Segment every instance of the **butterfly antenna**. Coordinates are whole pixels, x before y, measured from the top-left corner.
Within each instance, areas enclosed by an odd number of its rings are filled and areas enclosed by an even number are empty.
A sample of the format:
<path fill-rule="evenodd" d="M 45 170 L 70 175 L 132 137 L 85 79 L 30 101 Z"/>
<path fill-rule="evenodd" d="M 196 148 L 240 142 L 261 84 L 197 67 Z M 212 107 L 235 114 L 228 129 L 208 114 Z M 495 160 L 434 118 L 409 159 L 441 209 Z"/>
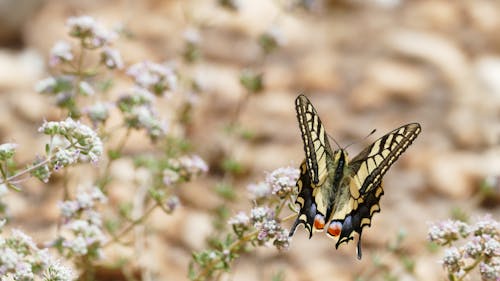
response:
<path fill-rule="evenodd" d="M 354 141 L 347 145 L 344 149 L 346 149 L 352 145 L 359 142 L 364 140 L 371 136 L 372 135 L 376 132 L 376 129 L 373 129 L 370 133 L 360 140 L 358 140 Z"/>
<path fill-rule="evenodd" d="M 339 149 L 341 149 L 341 147 L 334 137 L 328 134 L 327 134 L 330 139 L 332 139 Z"/>

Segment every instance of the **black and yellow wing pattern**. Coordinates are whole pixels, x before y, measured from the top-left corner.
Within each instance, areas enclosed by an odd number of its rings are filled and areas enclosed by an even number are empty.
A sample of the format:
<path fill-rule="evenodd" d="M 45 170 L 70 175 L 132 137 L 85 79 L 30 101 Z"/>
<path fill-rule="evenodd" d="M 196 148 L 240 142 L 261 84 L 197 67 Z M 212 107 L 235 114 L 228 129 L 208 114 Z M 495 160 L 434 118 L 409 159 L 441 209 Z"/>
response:
<path fill-rule="evenodd" d="M 361 235 L 363 227 L 370 226 L 373 214 L 380 211 L 379 201 L 384 192 L 382 186 L 382 178 L 389 168 L 415 139 L 421 130 L 420 125 L 416 123 L 407 124 L 388 133 L 366 148 L 349 162 L 346 151 L 340 148 L 332 152 L 323 126 L 314 108 L 308 99 L 303 95 L 299 95 L 296 100 L 297 115 L 302 135 L 306 157 L 300 168 L 301 172 L 297 184 L 299 192 L 296 202 L 300 207 L 298 216 L 290 232 L 290 236 L 294 233 L 297 226 L 303 224 L 309 231 L 311 238 L 313 230 L 323 230 L 327 225 L 327 235 L 337 239 L 336 248 L 343 243 L 353 239 L 353 231 L 359 234 L 357 247 L 358 258 L 361 258 Z"/>

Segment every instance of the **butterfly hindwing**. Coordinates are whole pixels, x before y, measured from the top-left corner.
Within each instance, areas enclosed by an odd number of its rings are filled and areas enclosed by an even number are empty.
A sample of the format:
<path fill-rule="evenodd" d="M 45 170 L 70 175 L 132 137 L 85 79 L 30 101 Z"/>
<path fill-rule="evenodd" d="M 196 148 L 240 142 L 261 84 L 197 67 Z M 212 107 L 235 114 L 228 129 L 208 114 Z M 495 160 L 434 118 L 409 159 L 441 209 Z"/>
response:
<path fill-rule="evenodd" d="M 295 232 L 296 228 L 299 224 L 303 224 L 305 228 L 309 231 L 309 238 L 311 238 L 313 229 L 314 218 L 317 210 L 315 202 L 314 203 L 313 189 L 311 186 L 311 182 L 309 174 L 307 170 L 307 166 L 304 159 L 300 167 L 300 176 L 296 183 L 299 193 L 295 202 L 297 204 L 300 206 L 299 214 L 295 222 L 290 231 L 290 236 Z"/>

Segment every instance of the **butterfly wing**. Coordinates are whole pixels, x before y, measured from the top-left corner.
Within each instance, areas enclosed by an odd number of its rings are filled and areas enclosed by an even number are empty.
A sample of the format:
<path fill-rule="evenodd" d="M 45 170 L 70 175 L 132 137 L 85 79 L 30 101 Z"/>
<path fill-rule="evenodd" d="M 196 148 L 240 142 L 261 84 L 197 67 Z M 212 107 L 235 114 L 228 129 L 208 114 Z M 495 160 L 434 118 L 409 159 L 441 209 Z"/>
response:
<path fill-rule="evenodd" d="M 302 138 L 303 140 L 306 159 L 307 170 L 312 184 L 316 186 L 322 186 L 328 175 L 328 162 L 332 157 L 332 151 L 329 144 L 325 130 L 320 119 L 308 98 L 303 95 L 299 95 L 296 99 L 296 111 Z"/>
<path fill-rule="evenodd" d="M 325 130 L 311 102 L 303 95 L 299 95 L 296 100 L 296 107 L 297 117 L 304 145 L 304 149 L 306 158 L 301 165 L 301 173 L 297 182 L 297 186 L 299 193 L 296 202 L 300 207 L 299 214 L 289 234 L 292 235 L 299 224 L 304 224 L 305 228 L 309 231 L 311 238 L 313 229 L 322 229 L 322 226 L 313 224 L 317 214 L 319 214 L 324 218 L 331 212 L 332 198 L 332 194 L 333 190 L 329 187 L 329 168 L 334 166 L 331 149 L 327 137 Z"/>
<path fill-rule="evenodd" d="M 358 258 L 361 258 L 361 249 L 360 245 L 362 229 L 365 226 L 370 226 L 373 214 L 380 211 L 379 201 L 381 196 L 383 195 L 382 178 L 389 168 L 411 144 L 421 131 L 420 125 L 416 123 L 411 123 L 396 129 L 390 132 L 373 143 L 352 159 L 349 168 L 351 176 L 348 186 L 350 195 L 349 204 L 350 212 L 346 211 L 342 218 L 338 219 L 335 213 L 333 221 L 337 221 L 342 224 L 342 228 L 336 248 L 343 243 L 353 239 L 353 232 L 359 233 L 358 247 Z"/>

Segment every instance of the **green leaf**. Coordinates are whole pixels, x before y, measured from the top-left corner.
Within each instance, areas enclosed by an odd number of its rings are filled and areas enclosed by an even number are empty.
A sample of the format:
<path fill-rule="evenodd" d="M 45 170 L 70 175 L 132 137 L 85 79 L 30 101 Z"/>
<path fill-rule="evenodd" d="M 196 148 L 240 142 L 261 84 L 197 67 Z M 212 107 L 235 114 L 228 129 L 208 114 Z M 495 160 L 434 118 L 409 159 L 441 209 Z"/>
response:
<path fill-rule="evenodd" d="M 240 82 L 243 87 L 248 91 L 251 93 L 257 93 L 262 91 L 263 89 L 263 74 L 261 73 L 257 73 L 251 70 L 245 69 L 240 75 Z"/>
<path fill-rule="evenodd" d="M 108 149 L 108 156 L 112 162 L 113 159 L 114 160 L 119 159 L 122 155 L 120 151 L 110 149 L 109 151 Z"/>
<path fill-rule="evenodd" d="M 215 185 L 215 190 L 217 194 L 218 195 L 224 199 L 231 201 L 232 201 L 236 198 L 236 194 L 233 186 L 229 184 L 225 183 L 219 183 Z"/>
<path fill-rule="evenodd" d="M 281 270 L 279 271 L 275 274 L 273 275 L 271 280 L 274 281 L 281 281 L 285 280 L 285 275 L 283 271 Z"/>
<path fill-rule="evenodd" d="M 224 159 L 222 163 L 222 169 L 227 172 L 234 174 L 242 174 L 243 172 L 243 167 L 240 162 L 237 161 L 233 159 Z"/>

